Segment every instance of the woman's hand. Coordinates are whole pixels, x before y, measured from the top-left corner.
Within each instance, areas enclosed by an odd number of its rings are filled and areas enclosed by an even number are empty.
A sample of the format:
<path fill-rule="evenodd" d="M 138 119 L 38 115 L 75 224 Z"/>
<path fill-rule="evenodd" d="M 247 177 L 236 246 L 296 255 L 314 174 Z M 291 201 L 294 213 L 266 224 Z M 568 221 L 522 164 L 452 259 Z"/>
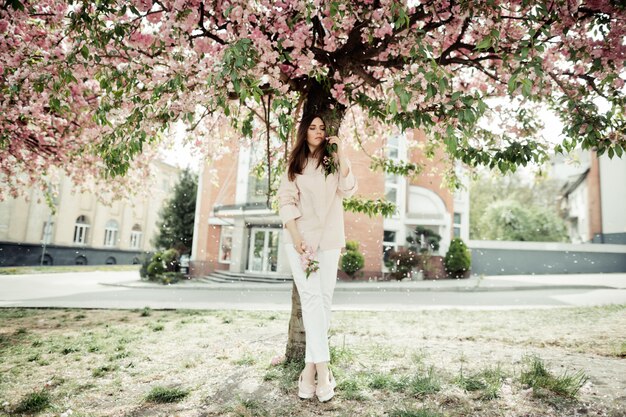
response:
<path fill-rule="evenodd" d="M 298 238 L 293 239 L 294 243 L 294 247 L 299 254 L 302 255 L 304 252 L 306 248 L 306 244 L 302 238 L 300 237 L 296 237 Z"/>
<path fill-rule="evenodd" d="M 342 154 L 343 156 L 343 151 L 341 143 L 341 140 L 336 136 L 332 136 L 328 137 L 328 143 L 331 144 L 335 143 L 337 145 L 337 149 L 336 154 L 338 158 L 341 158 Z"/>

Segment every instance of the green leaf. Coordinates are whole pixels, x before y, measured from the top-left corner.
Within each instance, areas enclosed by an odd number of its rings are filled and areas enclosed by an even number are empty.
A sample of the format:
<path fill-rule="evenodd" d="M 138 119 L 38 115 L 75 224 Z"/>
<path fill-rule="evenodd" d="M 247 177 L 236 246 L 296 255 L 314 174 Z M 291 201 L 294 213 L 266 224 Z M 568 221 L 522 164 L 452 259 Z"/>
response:
<path fill-rule="evenodd" d="M 26 10 L 25 9 L 23 5 L 22 2 L 21 2 L 17 0 L 9 0 L 6 4 L 16 10 L 22 11 Z"/>
<path fill-rule="evenodd" d="M 397 108 L 397 104 L 395 98 L 393 98 L 390 103 L 388 112 L 394 115 L 397 114 L 398 109 Z"/>
<path fill-rule="evenodd" d="M 529 51 L 529 48 L 527 47 L 523 47 L 521 51 L 521 57 L 522 59 L 526 59 L 528 55 Z"/>
<path fill-rule="evenodd" d="M 527 97 L 532 95 L 532 82 L 528 79 L 524 79 L 522 82 L 522 94 Z"/>
<path fill-rule="evenodd" d="M 89 55 L 89 50 L 86 45 L 83 45 L 80 52 L 83 57 L 83 58 L 88 59 Z"/>
<path fill-rule="evenodd" d="M 512 94 L 517 88 L 517 80 L 515 76 L 512 76 L 509 81 L 508 84 L 508 90 L 509 94 Z"/>
<path fill-rule="evenodd" d="M 446 78 L 444 77 L 440 77 L 439 80 L 438 85 L 439 83 L 439 91 L 445 91 L 448 87 L 448 83 Z"/>
<path fill-rule="evenodd" d="M 49 102 L 51 109 L 52 109 L 58 112 L 59 110 L 60 112 L 60 101 L 59 99 L 55 97 L 51 97 L 49 101 Z"/>
<path fill-rule="evenodd" d="M 489 36 L 486 37 L 480 41 L 476 47 L 476 49 L 480 50 L 483 49 L 487 49 L 491 47 L 492 43 L 492 38 Z"/>

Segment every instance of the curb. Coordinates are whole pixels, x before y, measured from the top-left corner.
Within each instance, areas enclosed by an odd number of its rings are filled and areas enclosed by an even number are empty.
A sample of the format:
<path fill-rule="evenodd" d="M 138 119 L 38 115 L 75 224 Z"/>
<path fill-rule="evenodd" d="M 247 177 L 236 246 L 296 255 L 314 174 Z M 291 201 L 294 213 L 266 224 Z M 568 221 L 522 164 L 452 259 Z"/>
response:
<path fill-rule="evenodd" d="M 387 288 L 381 287 L 375 288 L 368 285 L 361 288 L 350 286 L 337 285 L 334 292 L 383 292 L 387 293 L 426 292 L 495 292 L 518 291 L 532 291 L 561 289 L 572 290 L 588 290 L 607 289 L 618 290 L 623 288 L 601 285 L 544 285 L 498 286 L 486 287 L 477 286 L 425 287 L 412 287 L 408 286 Z M 290 291 L 292 287 L 291 284 L 273 284 L 258 286 L 254 284 L 216 284 L 164 285 L 141 283 L 137 284 L 109 283 L 97 283 L 103 286 L 130 288 L 157 289 L 169 290 L 173 289 L 184 290 L 204 290 L 227 291 L 239 291 L 243 290 L 252 291 Z"/>

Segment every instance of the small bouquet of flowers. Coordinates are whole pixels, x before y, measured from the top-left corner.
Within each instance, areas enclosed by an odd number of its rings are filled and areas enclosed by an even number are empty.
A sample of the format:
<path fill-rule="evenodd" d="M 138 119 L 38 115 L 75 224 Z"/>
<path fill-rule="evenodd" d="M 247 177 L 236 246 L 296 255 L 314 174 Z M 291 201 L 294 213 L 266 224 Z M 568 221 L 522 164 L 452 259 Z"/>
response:
<path fill-rule="evenodd" d="M 306 274 L 306 278 L 308 279 L 310 274 L 319 270 L 319 261 L 314 259 L 315 253 L 310 246 L 307 246 L 303 254 L 302 253 L 300 258 L 302 267 Z"/>
<path fill-rule="evenodd" d="M 337 144 L 333 143 L 332 144 L 328 142 L 328 138 L 325 139 L 327 140 L 326 147 L 326 154 L 323 158 L 322 165 L 323 163 L 325 178 L 329 175 L 333 174 L 338 171 L 337 163 L 332 156 L 337 150 Z"/>

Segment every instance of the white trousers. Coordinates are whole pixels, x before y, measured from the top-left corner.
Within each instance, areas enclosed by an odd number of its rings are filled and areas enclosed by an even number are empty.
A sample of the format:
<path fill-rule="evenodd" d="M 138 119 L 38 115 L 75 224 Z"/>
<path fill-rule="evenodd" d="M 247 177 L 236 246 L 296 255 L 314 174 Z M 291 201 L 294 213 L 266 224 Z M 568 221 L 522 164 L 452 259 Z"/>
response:
<path fill-rule="evenodd" d="M 307 279 L 300 260 L 300 255 L 292 244 L 285 244 L 285 250 L 287 254 L 295 283 L 301 300 L 302 314 L 305 331 L 306 344 L 305 363 L 330 362 L 330 355 L 328 343 L 328 331 L 330 324 L 332 300 L 337 278 L 338 263 L 341 249 L 318 250 L 315 257 L 319 264 L 319 270 L 310 274 Z"/>

